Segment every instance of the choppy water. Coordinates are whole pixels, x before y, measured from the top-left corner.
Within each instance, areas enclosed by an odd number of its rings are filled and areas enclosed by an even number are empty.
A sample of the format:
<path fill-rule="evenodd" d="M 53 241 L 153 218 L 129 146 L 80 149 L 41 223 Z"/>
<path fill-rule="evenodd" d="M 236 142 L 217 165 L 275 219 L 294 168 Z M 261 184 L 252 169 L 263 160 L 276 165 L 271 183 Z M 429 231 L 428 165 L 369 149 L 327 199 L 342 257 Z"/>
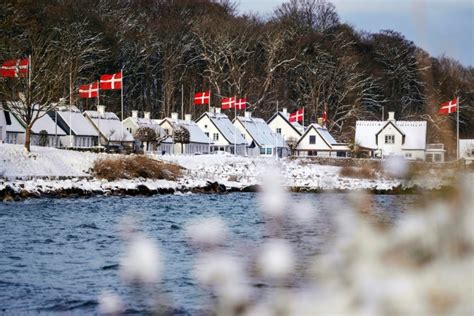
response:
<path fill-rule="evenodd" d="M 224 195 L 208 195 L 137 197 L 101 197 L 86 199 L 49 199 L 29 200 L 17 203 L 0 203 L 0 314 L 37 313 L 97 313 L 98 294 L 105 289 L 119 294 L 124 300 L 127 311 L 140 313 L 149 309 L 152 304 L 149 297 L 154 297 L 162 306 L 174 306 L 170 313 L 178 315 L 198 314 L 205 309 L 209 301 L 209 294 L 198 287 L 190 274 L 196 253 L 187 243 L 184 234 L 185 223 L 191 219 L 207 216 L 221 216 L 229 227 L 231 237 L 227 241 L 226 251 L 250 257 L 255 248 L 270 235 L 264 220 L 258 209 L 256 195 L 248 193 Z M 123 245 L 119 235 L 119 222 L 127 215 L 137 219 L 145 233 L 159 242 L 165 257 L 165 268 L 163 280 L 152 293 L 128 286 L 120 278 L 118 265 Z M 318 215 L 310 226 L 284 225 L 282 235 L 294 242 L 299 253 L 307 256 L 323 251 L 333 227 L 330 214 L 336 212 L 349 203 L 347 194 L 294 194 L 291 198 L 296 206 L 300 201 L 308 201 Z M 393 196 L 373 195 L 372 206 L 378 214 L 393 220 L 417 199 L 413 196 Z"/>

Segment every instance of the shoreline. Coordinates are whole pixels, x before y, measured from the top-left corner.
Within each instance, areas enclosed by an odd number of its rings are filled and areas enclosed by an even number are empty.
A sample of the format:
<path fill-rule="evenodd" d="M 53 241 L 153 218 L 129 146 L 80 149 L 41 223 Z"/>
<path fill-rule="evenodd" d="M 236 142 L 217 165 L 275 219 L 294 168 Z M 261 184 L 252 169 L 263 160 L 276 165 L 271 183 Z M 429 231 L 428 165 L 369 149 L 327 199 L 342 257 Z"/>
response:
<path fill-rule="evenodd" d="M 72 178 L 65 180 L 38 180 L 6 181 L 0 182 L 0 202 L 16 202 L 28 199 L 47 198 L 82 198 L 102 196 L 145 196 L 183 194 L 223 194 L 239 192 L 244 193 L 260 192 L 261 185 L 256 183 L 252 184 L 226 183 L 207 180 L 195 181 L 190 185 L 186 180 L 179 182 L 160 180 L 153 181 L 147 180 L 127 180 L 112 182 L 97 180 Z M 418 194 L 424 192 L 434 192 L 449 189 L 449 184 L 436 187 L 423 187 L 417 184 L 411 184 L 405 185 L 399 182 L 396 186 L 380 187 L 375 185 L 371 187 L 335 188 L 328 188 L 313 186 L 286 186 L 287 190 L 292 193 L 347 193 L 359 190 L 378 195 Z"/>

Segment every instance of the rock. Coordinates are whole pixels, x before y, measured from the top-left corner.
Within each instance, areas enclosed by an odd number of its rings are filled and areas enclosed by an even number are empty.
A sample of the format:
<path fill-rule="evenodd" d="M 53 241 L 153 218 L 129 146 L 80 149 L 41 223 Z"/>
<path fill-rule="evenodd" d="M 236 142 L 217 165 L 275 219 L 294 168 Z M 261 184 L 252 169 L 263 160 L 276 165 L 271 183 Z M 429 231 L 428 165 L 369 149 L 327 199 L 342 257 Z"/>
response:
<path fill-rule="evenodd" d="M 261 191 L 261 187 L 258 185 L 251 185 L 244 187 L 239 191 L 243 192 L 259 192 Z"/>

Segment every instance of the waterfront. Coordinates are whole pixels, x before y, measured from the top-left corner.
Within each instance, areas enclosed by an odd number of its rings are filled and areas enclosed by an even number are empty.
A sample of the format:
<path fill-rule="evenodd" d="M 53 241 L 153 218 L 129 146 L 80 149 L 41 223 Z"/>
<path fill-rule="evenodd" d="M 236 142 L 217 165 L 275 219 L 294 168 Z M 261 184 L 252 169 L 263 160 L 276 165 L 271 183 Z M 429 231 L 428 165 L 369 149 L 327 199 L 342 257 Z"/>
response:
<path fill-rule="evenodd" d="M 258 245 L 272 234 L 266 228 L 264 219 L 258 209 L 258 200 L 255 195 L 247 192 L 222 195 L 169 195 L 149 197 L 102 197 L 83 199 L 34 199 L 16 203 L 0 203 L 0 312 L 12 313 L 25 312 L 95 312 L 97 308 L 97 296 L 105 289 L 119 294 L 124 300 L 125 308 L 130 312 L 148 310 L 155 302 L 150 302 L 151 296 L 164 306 L 172 306 L 175 314 L 195 314 L 207 308 L 210 296 L 197 285 L 191 273 L 196 253 L 188 244 L 185 237 L 185 226 L 190 219 L 214 216 L 220 216 L 229 227 L 229 237 L 225 245 L 225 251 L 232 254 L 251 256 Z M 154 289 L 145 291 L 126 285 L 119 275 L 119 259 L 124 247 L 119 232 L 120 223 L 126 216 L 135 218 L 144 233 L 160 243 L 165 260 L 162 281 Z M 284 224 L 280 236 L 289 239 L 303 258 L 322 252 L 333 231 L 334 224 L 331 216 L 350 204 L 351 195 L 326 193 L 322 194 L 291 194 L 289 205 L 309 205 L 314 215 L 310 225 Z M 412 195 L 373 195 L 371 204 L 374 212 L 392 222 L 408 208 L 416 203 L 417 197 Z"/>

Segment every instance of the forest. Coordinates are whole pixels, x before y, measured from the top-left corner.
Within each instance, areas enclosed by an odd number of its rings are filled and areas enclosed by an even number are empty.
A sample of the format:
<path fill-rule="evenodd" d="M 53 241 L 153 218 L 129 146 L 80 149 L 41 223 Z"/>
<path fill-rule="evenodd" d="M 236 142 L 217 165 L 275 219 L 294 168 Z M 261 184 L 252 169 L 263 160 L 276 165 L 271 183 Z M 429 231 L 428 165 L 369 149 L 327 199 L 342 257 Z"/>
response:
<path fill-rule="evenodd" d="M 193 105 L 194 92 L 212 91 L 212 106 L 219 106 L 221 97 L 231 96 L 246 97 L 248 110 L 267 120 L 279 108 L 287 107 L 289 112 L 305 107 L 305 124 L 313 122 L 327 109 L 328 128 L 340 141 L 353 142 L 355 120 L 378 120 L 389 111 L 394 111 L 399 120 L 426 120 L 428 124 L 428 142 L 443 142 L 452 153 L 455 148 L 456 115 L 441 116 L 437 113 L 441 103 L 459 96 L 461 104 L 460 119 L 460 138 L 474 137 L 474 69 L 446 56 L 433 57 L 395 30 L 382 30 L 378 33 L 364 32 L 342 22 L 334 5 L 327 0 L 291 0 L 282 4 L 269 16 L 239 13 L 236 1 L 224 0 L 4 0 L 0 10 L 0 60 L 31 56 L 33 85 L 37 88 L 32 96 L 34 102 L 58 102 L 62 97 L 84 110 L 96 107 L 95 100 L 79 99 L 77 91 L 79 86 L 97 81 L 101 74 L 124 71 L 124 116 L 130 115 L 131 110 L 150 111 L 153 118 L 163 118 L 173 112 L 191 113 L 195 119 L 208 108 Z M 110 91 L 100 95 L 100 101 L 109 110 L 120 114 L 120 92 Z M 4 78 L 0 83 L 2 91 L 14 91 L 14 94 L 1 93 L 1 101 L 18 98 L 19 87 Z"/>

